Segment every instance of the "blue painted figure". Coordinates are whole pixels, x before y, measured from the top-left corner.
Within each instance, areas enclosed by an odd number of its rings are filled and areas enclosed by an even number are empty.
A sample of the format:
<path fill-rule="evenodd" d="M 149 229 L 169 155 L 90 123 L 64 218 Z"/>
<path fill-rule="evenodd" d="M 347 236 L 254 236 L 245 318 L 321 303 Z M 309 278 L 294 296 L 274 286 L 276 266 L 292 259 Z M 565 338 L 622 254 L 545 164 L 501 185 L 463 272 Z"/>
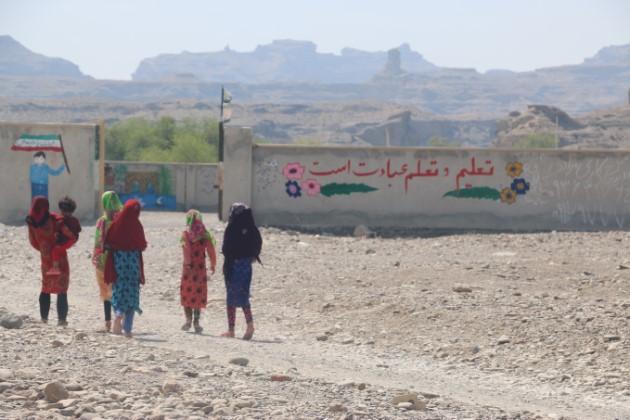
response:
<path fill-rule="evenodd" d="M 48 176 L 51 175 L 56 176 L 62 173 L 66 166 L 63 164 L 56 170 L 51 169 L 45 162 L 46 158 L 46 154 L 42 151 L 39 151 L 34 154 L 34 158 L 30 168 L 30 176 L 32 199 L 37 196 L 42 196 L 48 198 Z"/>

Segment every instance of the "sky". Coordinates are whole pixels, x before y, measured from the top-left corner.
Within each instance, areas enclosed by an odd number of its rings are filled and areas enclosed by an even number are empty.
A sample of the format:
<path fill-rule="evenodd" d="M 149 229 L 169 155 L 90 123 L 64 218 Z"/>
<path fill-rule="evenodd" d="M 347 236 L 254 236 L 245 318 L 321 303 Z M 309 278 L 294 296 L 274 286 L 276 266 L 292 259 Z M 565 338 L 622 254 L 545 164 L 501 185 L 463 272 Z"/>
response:
<path fill-rule="evenodd" d="M 226 46 L 237 52 L 253 52 L 258 45 L 267 45 L 276 40 L 288 39 L 315 42 L 318 52 L 338 54 L 347 47 L 370 52 L 386 51 L 406 43 L 430 62 L 441 67 L 474 68 L 481 72 L 493 69 L 523 71 L 568 64 L 579 64 L 606 46 L 630 44 L 630 0 L 379 0 L 235 0 L 227 1 L 205 0 L 0 0 L 0 35 L 8 35 L 33 52 L 47 56 L 63 58 L 77 64 L 83 73 L 98 79 L 129 80 L 143 59 L 167 53 L 222 51 Z"/>

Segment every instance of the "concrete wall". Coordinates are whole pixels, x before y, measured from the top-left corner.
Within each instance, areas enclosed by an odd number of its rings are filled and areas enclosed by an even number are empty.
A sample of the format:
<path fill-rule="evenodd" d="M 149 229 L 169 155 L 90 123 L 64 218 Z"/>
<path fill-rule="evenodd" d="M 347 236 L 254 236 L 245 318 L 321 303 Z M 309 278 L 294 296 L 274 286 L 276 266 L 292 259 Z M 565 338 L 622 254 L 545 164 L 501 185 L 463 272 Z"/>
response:
<path fill-rule="evenodd" d="M 163 163 L 112 161 L 105 161 L 105 190 L 113 190 L 117 192 L 123 201 L 132 198 L 140 200 L 145 209 L 182 211 L 194 208 L 204 211 L 216 211 L 218 207 L 218 165 L 214 164 L 182 163 Z"/>
<path fill-rule="evenodd" d="M 597 151 L 474 149 L 372 148 L 322 147 L 274 145 L 252 145 L 251 130 L 228 126 L 226 132 L 223 211 L 225 215 L 232 201 L 244 201 L 252 205 L 258 223 L 289 226 L 352 226 L 363 224 L 372 227 L 398 226 L 403 227 L 520 230 L 540 229 L 585 230 L 630 229 L 630 151 Z"/>
<path fill-rule="evenodd" d="M 64 195 L 70 195 L 77 203 L 76 216 L 80 219 L 91 219 L 97 214 L 96 199 L 98 188 L 96 178 L 98 171 L 96 136 L 96 124 L 44 124 L 22 123 L 0 123 L 0 223 L 22 223 L 31 205 L 31 183 L 29 178 L 30 168 L 34 160 L 34 151 L 13 151 L 12 147 L 21 135 L 60 135 L 62 140 L 70 171 L 66 168 L 58 175 L 48 177 L 48 197 L 53 211 L 58 211 L 57 202 Z M 45 151 L 46 157 L 45 163 L 52 169 L 58 169 L 64 162 L 61 152 Z"/>
<path fill-rule="evenodd" d="M 253 164 L 252 159 L 252 139 L 253 133 L 251 128 L 243 128 L 227 126 L 224 129 L 225 136 L 224 149 L 224 162 L 222 166 L 222 182 L 223 190 L 221 219 L 227 220 L 230 205 L 235 202 L 252 203 L 252 168 Z"/>

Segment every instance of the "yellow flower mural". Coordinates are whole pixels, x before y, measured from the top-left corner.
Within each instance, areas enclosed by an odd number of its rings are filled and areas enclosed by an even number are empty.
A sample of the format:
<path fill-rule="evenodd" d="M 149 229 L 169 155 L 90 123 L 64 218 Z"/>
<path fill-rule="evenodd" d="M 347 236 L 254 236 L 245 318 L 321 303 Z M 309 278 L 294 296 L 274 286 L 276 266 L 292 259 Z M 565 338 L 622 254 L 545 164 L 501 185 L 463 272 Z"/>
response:
<path fill-rule="evenodd" d="M 506 165 L 506 167 L 507 175 L 513 178 L 522 174 L 523 170 L 523 164 L 520 162 L 511 162 Z"/>
<path fill-rule="evenodd" d="M 511 204 L 515 202 L 517 193 L 510 188 L 503 188 L 501 192 L 501 201 L 507 203 L 507 204 Z"/>

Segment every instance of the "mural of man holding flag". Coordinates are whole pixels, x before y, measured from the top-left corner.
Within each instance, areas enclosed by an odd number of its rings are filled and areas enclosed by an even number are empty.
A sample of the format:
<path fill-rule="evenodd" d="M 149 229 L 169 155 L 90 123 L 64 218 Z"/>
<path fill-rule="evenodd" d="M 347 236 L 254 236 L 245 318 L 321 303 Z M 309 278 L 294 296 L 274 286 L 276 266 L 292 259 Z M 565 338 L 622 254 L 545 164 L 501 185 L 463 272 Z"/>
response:
<path fill-rule="evenodd" d="M 65 168 L 63 163 L 58 169 L 54 170 L 49 167 L 45 161 L 46 155 L 44 151 L 39 151 L 34 154 L 34 158 L 30 168 L 30 173 L 31 191 L 32 199 L 37 196 L 42 196 L 48 198 L 48 176 L 51 175 L 56 176 L 62 173 Z"/>
<path fill-rule="evenodd" d="M 30 135 L 22 134 L 16 141 L 12 147 L 13 151 L 35 151 L 33 162 L 30 167 L 29 177 L 31 185 L 31 199 L 37 196 L 42 196 L 48 199 L 48 175 L 56 176 L 60 174 L 68 167 L 68 173 L 70 173 L 60 135 Z M 57 169 L 51 169 L 46 162 L 46 156 L 45 151 L 62 152 L 65 164 L 63 164 Z"/>

